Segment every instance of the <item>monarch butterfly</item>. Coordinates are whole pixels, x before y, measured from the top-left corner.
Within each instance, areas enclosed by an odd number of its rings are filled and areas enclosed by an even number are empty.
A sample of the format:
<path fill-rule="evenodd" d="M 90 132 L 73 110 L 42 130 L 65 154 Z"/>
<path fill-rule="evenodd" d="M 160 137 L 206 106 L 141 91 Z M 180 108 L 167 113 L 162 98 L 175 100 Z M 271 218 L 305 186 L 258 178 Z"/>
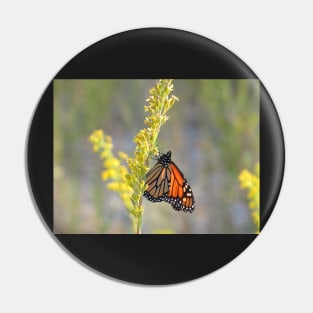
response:
<path fill-rule="evenodd" d="M 165 154 L 161 154 L 158 158 L 158 162 L 150 169 L 146 175 L 146 183 L 148 186 L 147 190 L 144 192 L 144 196 L 150 201 L 155 202 L 159 202 L 164 201 L 170 203 L 173 208 L 178 211 L 193 212 L 195 204 L 193 193 L 189 184 L 182 173 L 171 159 L 171 151 L 169 151 Z"/>

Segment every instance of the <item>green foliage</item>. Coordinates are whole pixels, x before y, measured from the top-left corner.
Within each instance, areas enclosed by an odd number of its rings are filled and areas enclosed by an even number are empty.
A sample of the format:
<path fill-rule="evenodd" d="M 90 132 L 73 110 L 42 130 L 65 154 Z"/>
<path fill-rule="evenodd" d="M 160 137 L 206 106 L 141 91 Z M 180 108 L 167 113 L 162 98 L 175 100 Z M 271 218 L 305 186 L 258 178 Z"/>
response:
<path fill-rule="evenodd" d="M 177 97 L 170 95 L 173 90 L 173 85 L 172 80 L 165 79 L 159 81 L 150 91 L 150 96 L 146 101 L 150 103 L 144 107 L 144 111 L 150 113 L 143 122 L 148 126 L 139 131 L 134 139 L 136 145 L 133 157 L 129 157 L 123 152 L 119 153 L 120 158 L 115 158 L 112 151 L 113 146 L 111 137 L 104 135 L 103 131 L 99 130 L 93 132 L 89 138 L 93 146 L 94 151 L 100 154 L 100 158 L 104 160 L 103 165 L 105 169 L 102 173 L 102 180 L 112 180 L 107 184 L 107 188 L 118 193 L 128 211 L 133 227 L 135 233 L 140 234 L 142 225 L 143 217 L 142 195 L 146 188 L 145 183 L 145 177 L 149 164 L 149 160 L 153 155 L 157 155 L 158 151 L 157 139 L 162 125 L 170 118 L 166 114 L 178 99 Z M 129 170 L 121 163 L 126 160 Z"/>

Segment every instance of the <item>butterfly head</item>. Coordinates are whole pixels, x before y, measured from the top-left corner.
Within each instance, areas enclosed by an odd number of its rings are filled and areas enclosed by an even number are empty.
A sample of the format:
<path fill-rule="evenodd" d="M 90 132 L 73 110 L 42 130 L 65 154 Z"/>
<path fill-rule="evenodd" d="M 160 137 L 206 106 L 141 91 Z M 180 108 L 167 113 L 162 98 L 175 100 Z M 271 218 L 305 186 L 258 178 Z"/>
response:
<path fill-rule="evenodd" d="M 170 165 L 171 159 L 171 151 L 169 151 L 165 154 L 161 154 L 158 160 L 159 162 L 160 163 L 166 166 L 168 166 L 169 163 Z"/>

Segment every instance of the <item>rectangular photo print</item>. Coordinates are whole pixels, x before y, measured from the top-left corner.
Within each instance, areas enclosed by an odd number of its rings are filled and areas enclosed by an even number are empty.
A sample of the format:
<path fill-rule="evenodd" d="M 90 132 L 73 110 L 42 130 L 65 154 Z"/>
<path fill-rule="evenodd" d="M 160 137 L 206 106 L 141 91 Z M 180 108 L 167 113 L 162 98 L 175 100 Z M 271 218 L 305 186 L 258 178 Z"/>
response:
<path fill-rule="evenodd" d="M 53 221 L 54 234 L 258 234 L 260 229 L 260 87 L 257 79 L 87 79 L 55 79 L 53 85 Z"/>

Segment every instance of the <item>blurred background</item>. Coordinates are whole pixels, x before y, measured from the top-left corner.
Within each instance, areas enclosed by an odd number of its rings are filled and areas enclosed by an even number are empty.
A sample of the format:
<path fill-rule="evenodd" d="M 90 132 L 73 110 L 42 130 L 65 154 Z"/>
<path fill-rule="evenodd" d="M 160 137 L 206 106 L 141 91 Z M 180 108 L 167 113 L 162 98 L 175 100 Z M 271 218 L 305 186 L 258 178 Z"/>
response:
<path fill-rule="evenodd" d="M 196 207 L 192 214 L 174 211 L 168 203 L 153 203 L 143 198 L 144 210 L 142 233 L 194 233 L 225 234 L 254 233 L 255 229 L 246 198 L 246 193 L 239 188 L 238 174 L 245 168 L 252 170 L 259 159 L 259 80 L 186 80 L 174 79 L 174 94 L 180 99 L 168 113 L 170 120 L 162 127 L 158 140 L 161 152 L 172 151 L 172 159 L 179 167 L 191 185 L 194 194 Z M 106 182 L 101 180 L 102 162 L 97 154 L 93 150 L 88 138 L 94 130 L 103 129 L 106 134 L 112 136 L 114 147 L 113 152 L 123 151 L 132 157 L 135 146 L 133 139 L 139 130 L 145 127 L 144 121 L 145 113 L 143 107 L 156 80 L 54 80 L 54 233 L 132 233 L 131 224 L 127 212 L 117 194 L 106 189 Z M 151 161 L 149 165 L 154 166 L 155 161 Z"/>

